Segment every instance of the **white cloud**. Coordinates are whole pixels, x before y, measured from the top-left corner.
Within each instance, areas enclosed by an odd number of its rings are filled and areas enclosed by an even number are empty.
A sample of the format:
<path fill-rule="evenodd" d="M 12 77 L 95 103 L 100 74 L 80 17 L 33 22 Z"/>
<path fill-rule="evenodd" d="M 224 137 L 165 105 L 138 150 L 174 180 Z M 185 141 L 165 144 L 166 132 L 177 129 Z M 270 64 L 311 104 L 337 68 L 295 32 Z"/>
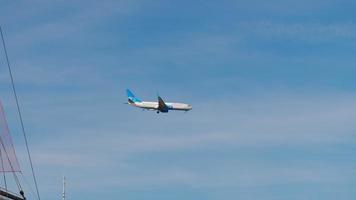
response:
<path fill-rule="evenodd" d="M 272 37 L 280 39 L 283 38 L 287 38 L 295 40 L 310 41 L 318 42 L 333 41 L 336 39 L 354 39 L 356 36 L 356 27 L 352 22 L 348 23 L 344 22 L 340 23 L 326 23 L 316 22 L 290 23 L 270 21 L 262 21 L 258 22 L 252 22 L 240 23 L 239 29 L 245 30 L 248 33 L 256 34 L 260 37 Z"/>

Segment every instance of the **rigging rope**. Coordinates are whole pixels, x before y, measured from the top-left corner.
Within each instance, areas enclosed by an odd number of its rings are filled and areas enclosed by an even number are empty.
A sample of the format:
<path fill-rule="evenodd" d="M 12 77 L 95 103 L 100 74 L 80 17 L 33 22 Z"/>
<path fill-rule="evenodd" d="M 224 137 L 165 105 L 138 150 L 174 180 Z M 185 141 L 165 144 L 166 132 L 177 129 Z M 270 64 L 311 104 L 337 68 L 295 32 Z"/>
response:
<path fill-rule="evenodd" d="M 36 194 L 33 189 L 31 185 L 23 173 L 21 171 L 18 173 L 22 176 L 19 177 L 22 177 L 23 183 L 25 183 L 25 184 L 29 190 L 32 196 L 36 196 Z"/>
<path fill-rule="evenodd" d="M 19 102 L 16 90 L 13 76 L 9 60 L 6 46 L 2 29 L 1 25 L 0 28 L 0 32 L 2 40 L 3 47 L 7 63 L 7 65 L 10 76 L 12 88 L 16 103 L 17 109 L 17 110 L 19 117 L 23 135 L 25 142 L 28 158 L 29 160 L 32 173 L 33 179 L 35 186 L 38 200 L 40 200 L 40 196 L 37 182 L 34 169 L 32 160 L 29 148 L 27 137 L 23 121 L 21 110 L 19 104 Z"/>
<path fill-rule="evenodd" d="M 8 190 L 7 186 L 6 175 L 5 171 L 4 166 L 3 158 L 1 148 L 0 150 L 1 164 L 2 167 L 3 177 L 5 189 L 7 191 Z"/>
<path fill-rule="evenodd" d="M 5 148 L 5 146 L 2 140 L 0 140 L 1 145 L 4 150 L 6 156 L 8 161 L 11 168 L 12 173 L 14 177 L 15 181 L 20 192 L 23 190 L 19 180 L 16 174 L 16 172 L 12 164 L 7 152 Z M 5 175 L 5 170 L 4 173 Z"/>

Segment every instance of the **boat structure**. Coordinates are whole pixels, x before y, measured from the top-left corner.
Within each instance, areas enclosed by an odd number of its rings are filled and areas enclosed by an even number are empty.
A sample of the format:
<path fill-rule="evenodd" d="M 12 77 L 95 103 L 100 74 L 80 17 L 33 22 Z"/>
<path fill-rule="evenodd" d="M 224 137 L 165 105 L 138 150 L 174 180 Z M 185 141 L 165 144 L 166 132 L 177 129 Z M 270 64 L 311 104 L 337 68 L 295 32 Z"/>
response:
<path fill-rule="evenodd" d="M 29 160 L 29 164 L 31 168 L 32 176 L 34 185 L 36 190 L 34 191 L 25 177 L 20 167 L 20 163 L 17 158 L 13 141 L 7 121 L 6 117 L 5 110 L 1 102 L 1 95 L 0 98 L 0 200 L 26 200 L 27 194 L 24 187 L 26 184 L 26 191 L 30 191 L 32 199 L 36 199 L 41 200 L 38 188 L 37 182 L 27 139 L 24 123 L 22 118 L 21 109 L 17 93 L 16 92 L 15 83 L 9 59 L 3 32 L 1 25 L 0 30 L 1 40 L 3 48 L 4 58 L 9 74 L 11 86 L 13 92 L 17 113 L 19 117 L 20 125 L 25 146 L 27 151 L 27 155 Z"/>
<path fill-rule="evenodd" d="M 2 175 L 2 179 L 3 184 L 1 184 L 0 193 L 0 200 L 12 199 L 15 200 L 22 200 L 26 199 L 20 182 L 19 176 L 21 172 L 20 166 L 16 155 L 15 150 L 11 136 L 9 130 L 4 109 L 0 101 L 0 171 Z M 15 189 L 10 189 L 9 187 L 14 181 L 18 191 L 14 192 Z M 9 180 L 8 177 L 10 174 L 13 178 L 13 180 Z"/>

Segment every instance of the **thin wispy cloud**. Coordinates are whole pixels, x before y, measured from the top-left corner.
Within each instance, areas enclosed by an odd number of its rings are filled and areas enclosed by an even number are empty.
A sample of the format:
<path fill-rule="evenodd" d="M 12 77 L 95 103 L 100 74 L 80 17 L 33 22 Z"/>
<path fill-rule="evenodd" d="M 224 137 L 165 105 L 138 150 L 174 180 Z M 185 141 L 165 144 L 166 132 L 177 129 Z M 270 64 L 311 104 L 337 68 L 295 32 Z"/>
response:
<path fill-rule="evenodd" d="M 341 164 L 321 171 L 320 162 L 301 157 L 297 154 L 310 154 L 314 151 L 324 154 L 319 148 L 327 149 L 335 145 L 352 145 L 354 127 L 351 123 L 356 116 L 349 109 L 355 108 L 353 96 L 339 94 L 337 99 L 334 95 L 319 97 L 313 95 L 305 96 L 287 96 L 260 98 L 254 98 L 237 101 L 241 107 L 230 109 L 222 107 L 215 114 L 222 115 L 225 122 L 217 124 L 219 131 L 201 128 L 200 132 L 176 132 L 171 131 L 175 126 L 166 121 L 167 128 L 163 127 L 166 131 L 159 129 L 157 133 L 146 130 L 135 134 L 127 130 L 115 131 L 102 129 L 99 134 L 90 130 L 91 125 L 86 128 L 78 127 L 67 133 L 55 133 L 59 136 L 57 141 L 43 141 L 36 145 L 40 152 L 34 152 L 34 157 L 40 165 L 52 168 L 71 169 L 79 169 L 86 168 L 88 173 L 92 173 L 97 168 L 106 168 L 108 172 L 99 177 L 107 177 L 105 183 L 100 183 L 112 187 L 121 187 L 125 188 L 140 187 L 148 183 L 158 186 L 177 185 L 187 185 L 198 188 L 209 188 L 234 186 L 239 187 L 252 187 L 269 186 L 286 183 L 292 184 L 315 183 L 334 183 L 340 184 L 348 181 L 336 174 Z M 191 165 L 177 165 L 181 167 L 174 167 L 168 163 L 158 166 L 154 163 L 157 157 L 171 154 L 178 161 L 182 159 L 177 154 L 190 155 Z M 221 166 L 219 162 L 213 162 L 218 158 L 214 156 L 210 158 L 205 156 L 199 159 L 203 152 L 225 152 L 240 157 L 241 161 L 221 161 L 228 163 Z M 193 124 L 212 124 L 216 119 L 205 109 L 201 109 L 205 117 L 198 115 L 187 116 Z M 289 149 L 294 156 L 281 155 L 277 156 L 276 160 L 260 159 L 258 155 L 272 155 L 276 152 L 282 152 Z M 197 165 L 196 158 L 204 165 L 209 165 L 206 170 L 198 170 L 193 166 Z M 86 179 L 76 183 L 87 190 L 94 185 L 84 183 L 90 180 Z M 352 168 L 345 168 L 342 177 L 346 177 Z M 145 157 L 153 159 L 152 163 L 139 160 Z M 288 163 L 295 163 L 296 167 L 290 168 Z M 89 121 L 96 121 L 97 116 L 93 116 Z M 140 113 L 126 116 L 132 118 Z M 279 156 L 286 160 L 282 161 L 277 160 Z M 109 178 L 111 172 L 117 175 Z M 212 107 L 213 103 L 204 106 Z M 147 171 L 141 174 L 137 171 Z M 101 107 L 97 106 L 92 112 Z M 300 162 L 304 163 L 302 168 Z M 155 113 L 145 113 L 151 115 Z M 252 167 L 249 165 L 262 167 Z"/>
<path fill-rule="evenodd" d="M 289 38 L 292 39 L 311 42 L 331 42 L 335 39 L 355 39 L 356 35 L 356 27 L 352 22 L 346 23 L 322 23 L 318 22 L 298 23 L 279 23 L 273 22 L 264 21 L 260 22 L 252 22 L 242 23 L 243 30 L 248 30 L 252 33 L 257 34 L 261 37 Z"/>

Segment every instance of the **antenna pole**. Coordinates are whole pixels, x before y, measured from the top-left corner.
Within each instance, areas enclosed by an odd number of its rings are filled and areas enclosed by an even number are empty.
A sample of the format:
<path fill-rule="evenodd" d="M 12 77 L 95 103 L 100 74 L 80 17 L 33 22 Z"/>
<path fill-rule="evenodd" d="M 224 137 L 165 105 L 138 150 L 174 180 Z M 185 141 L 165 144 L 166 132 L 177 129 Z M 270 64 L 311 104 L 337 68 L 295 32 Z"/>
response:
<path fill-rule="evenodd" d="M 63 178 L 63 189 L 62 196 L 62 200 L 66 200 L 66 179 L 64 175 Z"/>

